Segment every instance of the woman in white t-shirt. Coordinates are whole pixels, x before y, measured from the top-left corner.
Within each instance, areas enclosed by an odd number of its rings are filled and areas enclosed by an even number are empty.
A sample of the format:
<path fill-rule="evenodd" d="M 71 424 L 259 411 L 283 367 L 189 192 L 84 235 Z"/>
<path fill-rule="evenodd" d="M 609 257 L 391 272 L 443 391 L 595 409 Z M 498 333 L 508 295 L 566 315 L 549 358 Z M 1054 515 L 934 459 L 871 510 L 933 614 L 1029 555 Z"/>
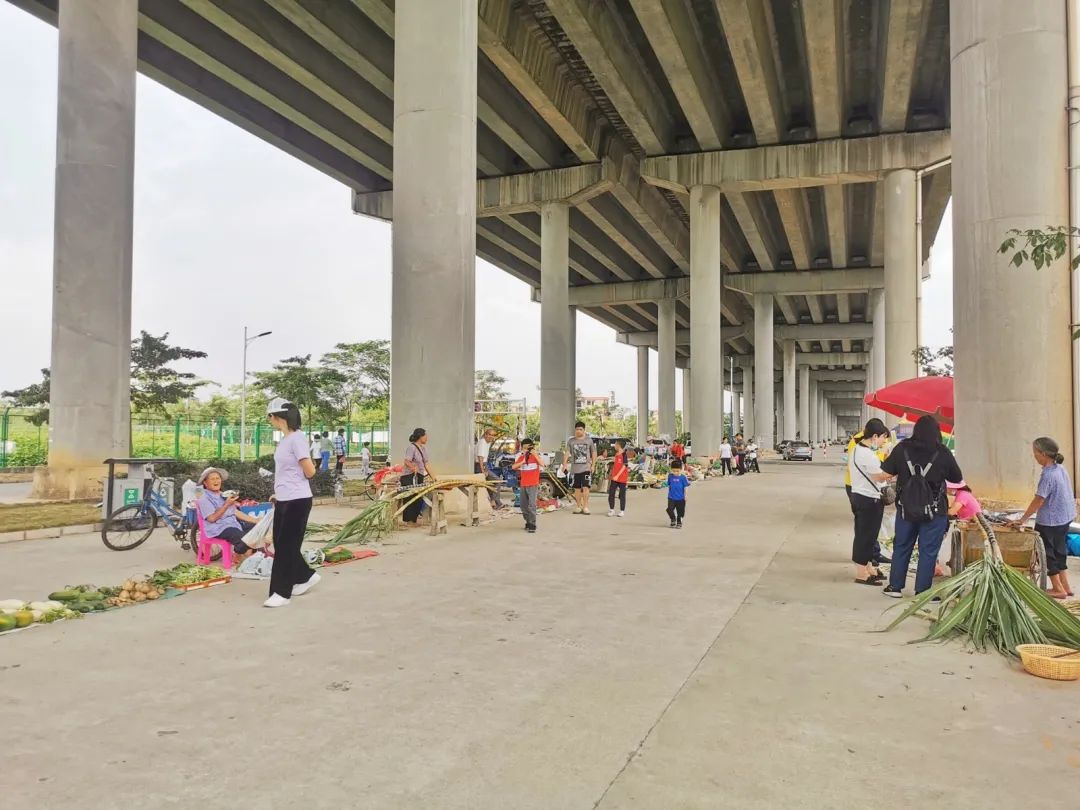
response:
<path fill-rule="evenodd" d="M 732 463 L 733 453 L 731 444 L 727 436 L 725 435 L 720 446 L 720 456 L 722 475 L 726 476 L 732 473 Z"/>
<path fill-rule="evenodd" d="M 875 548 L 883 516 L 884 506 L 879 483 L 888 480 L 890 476 L 882 472 L 877 450 L 888 438 L 889 432 L 880 419 L 873 418 L 867 422 L 860 441 L 855 445 L 848 461 L 852 489 L 850 497 L 854 521 L 854 534 L 852 559 L 856 567 L 855 583 L 877 586 L 884 584 L 884 575 L 873 563 Z"/>

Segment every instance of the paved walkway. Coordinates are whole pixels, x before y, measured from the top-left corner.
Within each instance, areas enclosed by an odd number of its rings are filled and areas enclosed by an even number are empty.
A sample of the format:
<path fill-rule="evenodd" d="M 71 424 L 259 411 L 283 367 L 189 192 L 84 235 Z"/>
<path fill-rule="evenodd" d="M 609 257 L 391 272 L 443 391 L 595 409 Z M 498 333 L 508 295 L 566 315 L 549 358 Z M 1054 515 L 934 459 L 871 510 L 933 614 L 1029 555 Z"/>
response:
<path fill-rule="evenodd" d="M 597 498 L 593 516 L 544 515 L 537 535 L 526 535 L 514 520 L 433 540 L 414 532 L 373 559 L 331 570 L 318 589 L 276 612 L 259 608 L 264 585 L 242 582 L 158 604 L 0 638 L 0 715 L 7 744 L 0 779 L 2 805 L 11 810 L 81 805 L 107 808 L 131 801 L 165 807 L 454 808 L 794 808 L 1080 806 L 1080 692 L 1077 685 L 1040 681 L 992 656 L 971 655 L 958 646 L 908 646 L 921 627 L 876 635 L 886 600 L 875 590 L 851 584 L 849 515 L 835 460 L 804 465 L 765 464 L 761 475 L 692 486 L 685 530 L 667 529 L 662 492 L 632 493 L 627 519 L 607 519 Z M 188 558 L 163 534 L 129 555 L 107 551 L 94 536 L 0 546 L 0 598 L 37 596 L 61 584 L 112 580 Z"/>

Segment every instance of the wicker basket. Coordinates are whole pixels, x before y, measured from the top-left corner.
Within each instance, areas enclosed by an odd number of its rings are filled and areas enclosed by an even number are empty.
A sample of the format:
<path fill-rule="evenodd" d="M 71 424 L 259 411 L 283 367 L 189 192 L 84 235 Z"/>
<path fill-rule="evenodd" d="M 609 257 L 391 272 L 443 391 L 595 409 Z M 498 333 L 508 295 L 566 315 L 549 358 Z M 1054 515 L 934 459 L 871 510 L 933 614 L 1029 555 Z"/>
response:
<path fill-rule="evenodd" d="M 1043 678 L 1063 681 L 1080 680 L 1080 651 L 1055 645 L 1025 644 L 1016 648 L 1021 658 L 1022 665 L 1029 673 Z"/>
<path fill-rule="evenodd" d="M 1032 563 L 1034 543 L 1042 539 L 1033 531 L 1022 532 L 1008 527 L 995 525 L 994 532 L 1004 563 L 1023 570 L 1029 569 Z M 984 538 L 976 522 L 962 524 L 964 566 L 970 565 L 982 558 L 985 545 Z"/>

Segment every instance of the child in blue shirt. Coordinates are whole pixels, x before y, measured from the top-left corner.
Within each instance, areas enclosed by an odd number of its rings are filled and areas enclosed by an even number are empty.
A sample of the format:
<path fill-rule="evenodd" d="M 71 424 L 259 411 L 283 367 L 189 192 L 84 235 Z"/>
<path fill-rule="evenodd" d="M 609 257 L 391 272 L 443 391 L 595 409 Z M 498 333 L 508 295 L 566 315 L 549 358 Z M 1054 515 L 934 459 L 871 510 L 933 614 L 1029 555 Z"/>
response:
<path fill-rule="evenodd" d="M 671 470 L 667 478 L 668 492 L 668 503 L 666 511 L 669 517 L 671 528 L 682 528 L 683 518 L 685 514 L 686 500 L 686 488 L 691 485 L 683 470 L 681 460 L 675 458 L 671 465 Z"/>

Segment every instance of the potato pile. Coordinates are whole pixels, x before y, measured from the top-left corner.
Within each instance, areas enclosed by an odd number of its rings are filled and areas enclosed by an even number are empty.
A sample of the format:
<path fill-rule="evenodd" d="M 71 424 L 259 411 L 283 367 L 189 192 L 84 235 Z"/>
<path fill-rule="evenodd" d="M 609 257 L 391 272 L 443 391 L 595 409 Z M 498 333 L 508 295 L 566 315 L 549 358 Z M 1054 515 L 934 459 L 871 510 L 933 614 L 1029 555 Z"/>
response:
<path fill-rule="evenodd" d="M 130 580 L 123 583 L 118 594 L 105 600 L 108 606 L 125 606 L 150 600 L 155 600 L 161 597 L 165 592 L 146 582 L 137 582 Z"/>

